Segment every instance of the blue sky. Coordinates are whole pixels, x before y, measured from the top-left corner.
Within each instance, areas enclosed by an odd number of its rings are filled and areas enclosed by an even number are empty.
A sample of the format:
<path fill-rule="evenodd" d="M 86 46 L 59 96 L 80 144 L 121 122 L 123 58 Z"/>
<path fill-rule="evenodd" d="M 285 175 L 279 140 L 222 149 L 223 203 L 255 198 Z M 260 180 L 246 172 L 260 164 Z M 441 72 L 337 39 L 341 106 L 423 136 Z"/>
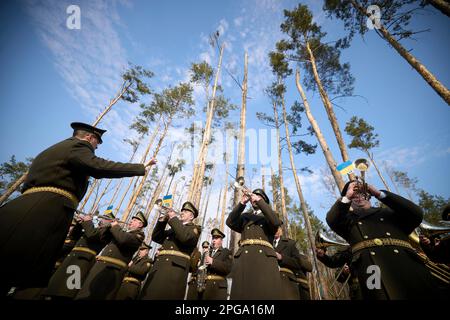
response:
<path fill-rule="evenodd" d="M 70 121 L 92 122 L 120 87 L 120 73 L 129 61 L 150 69 L 156 74 L 150 84 L 157 91 L 189 78 L 189 64 L 205 59 L 215 67 L 219 55 L 208 45 L 208 35 L 219 29 L 226 46 L 223 61 L 227 70 L 242 79 L 244 51 L 249 54 L 249 75 L 248 128 L 256 130 L 266 128 L 255 117 L 257 111 L 271 113 L 271 105 L 262 90 L 272 81 L 267 55 L 282 36 L 279 26 L 283 18 L 282 9 L 293 9 L 299 1 L 241 1 L 2 1 L 0 5 L 0 80 L 2 93 L 0 97 L 0 134 L 2 138 L 0 161 L 4 162 L 13 154 L 20 160 L 35 155 L 52 144 L 71 135 Z M 372 31 L 363 38 L 356 36 L 351 47 L 342 53 L 342 61 L 349 61 L 355 79 L 355 94 L 360 96 L 339 101 L 340 108 L 335 109 L 342 131 L 351 115 L 363 117 L 374 127 L 380 138 L 380 147 L 373 152 L 380 165 L 384 162 L 419 179 L 418 186 L 433 194 L 450 196 L 450 150 L 449 107 L 400 56 Z M 421 62 L 446 86 L 450 86 L 449 59 L 449 18 L 430 8 L 426 14 L 413 18 L 412 25 L 419 28 L 430 28 L 430 32 L 419 34 L 417 40 L 404 43 Z M 132 134 L 127 128 L 138 111 L 138 106 L 119 102 L 101 124 L 108 130 L 103 144 L 97 151 L 98 156 L 127 162 L 131 151 L 121 140 Z M 321 184 L 321 170 L 326 166 L 320 147 L 312 156 L 296 155 L 296 167 L 309 166 L 314 174 L 300 176 L 306 199 L 322 220 L 333 200 Z M 318 94 L 307 92 L 312 111 L 326 137 L 337 162 L 341 163 L 335 140 Z M 305 1 L 313 12 L 315 18 L 332 41 L 343 34 L 341 21 L 328 20 L 321 11 L 322 1 Z M 220 81 L 228 98 L 237 105 L 241 105 L 240 90 L 226 72 L 222 72 Z M 81 9 L 81 30 L 66 29 L 66 7 L 76 3 Z M 219 189 L 225 178 L 222 170 L 217 170 L 208 216 L 215 216 Z M 197 113 L 191 120 L 204 120 L 202 90 L 197 87 L 194 91 Z M 252 187 L 258 186 L 260 164 L 248 166 L 248 180 Z M 288 79 L 287 106 L 291 105 L 299 96 L 292 76 Z M 284 172 L 286 184 L 292 197 L 297 200 L 295 184 L 288 170 Z M 184 120 L 170 133 L 173 141 L 183 138 Z M 370 182 L 381 188 L 381 183 L 372 170 L 369 174 Z M 352 159 L 364 156 L 360 151 L 348 150 Z M 230 115 L 230 120 L 239 121 L 238 109 Z M 163 164 L 169 148 L 164 148 L 159 161 Z M 284 167 L 291 167 L 286 153 L 283 157 Z M 193 167 L 188 166 L 183 174 L 188 178 Z M 258 168 L 257 174 L 252 174 L 252 167 Z M 351 141 L 344 133 L 346 144 Z M 308 140 L 316 144 L 315 137 Z"/>

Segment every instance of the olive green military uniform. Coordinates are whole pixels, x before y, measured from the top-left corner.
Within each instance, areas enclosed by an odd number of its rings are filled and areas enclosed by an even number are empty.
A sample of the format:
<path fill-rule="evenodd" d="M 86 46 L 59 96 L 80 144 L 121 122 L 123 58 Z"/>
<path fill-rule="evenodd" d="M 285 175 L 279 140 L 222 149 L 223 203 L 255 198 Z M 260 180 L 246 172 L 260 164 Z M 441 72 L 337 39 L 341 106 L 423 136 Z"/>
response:
<path fill-rule="evenodd" d="M 245 210 L 245 205 L 239 203 L 229 215 L 226 222 L 227 226 L 237 232 L 241 233 L 241 246 L 234 256 L 234 264 L 232 274 L 231 300 L 237 300 L 252 299 L 259 300 L 283 299 L 279 270 L 275 251 L 272 246 L 274 235 L 281 223 L 276 214 L 264 200 L 259 200 L 257 204 L 263 214 L 253 214 L 249 212 L 241 213 Z M 268 245 L 258 244 L 254 241 L 247 245 L 245 240 L 265 241 L 259 243 L 268 243 Z"/>
<path fill-rule="evenodd" d="M 193 223 L 183 224 L 176 216 L 168 221 L 158 221 L 154 229 L 152 236 L 152 240 L 157 243 L 161 244 L 159 255 L 155 259 L 154 264 L 148 275 L 147 280 L 142 290 L 141 298 L 145 300 L 182 300 L 185 296 L 187 281 L 190 265 L 190 256 L 197 244 L 201 228 Z M 172 228 L 165 230 L 167 223 Z"/>
<path fill-rule="evenodd" d="M 347 282 L 349 289 L 349 295 L 351 300 L 362 300 L 362 294 L 357 275 L 352 272 L 351 264 L 352 258 L 352 254 L 350 246 L 349 248 L 341 251 L 337 251 L 335 254 L 331 255 L 317 256 L 318 260 L 322 262 L 326 266 L 329 268 L 342 268 L 346 263 L 350 269 L 350 274 L 346 274 L 342 271 L 337 280 L 338 282 L 343 283 Z M 339 273 L 340 269 L 335 272 Z M 350 277 L 348 281 L 346 277 Z"/>
<path fill-rule="evenodd" d="M 123 280 L 120 288 L 116 296 L 115 300 L 136 300 L 139 295 L 142 283 L 145 279 L 152 266 L 152 260 L 148 256 L 140 257 L 137 254 L 132 260 L 132 264 L 128 268 L 128 270 Z"/>
<path fill-rule="evenodd" d="M 296 247 L 296 242 L 292 240 L 285 237 L 280 237 L 277 245 L 274 250 L 279 253 L 283 257 L 278 262 L 280 269 L 280 274 L 284 300 L 300 300 L 299 292 L 297 280 L 295 274 L 300 268 L 299 261 L 300 257 L 300 253 Z"/>
<path fill-rule="evenodd" d="M 386 197 L 379 200 L 388 208 L 373 208 L 356 210 L 349 212 L 350 204 L 338 200 L 329 211 L 326 218 L 330 228 L 347 241 L 352 247 L 352 260 L 351 267 L 358 276 L 359 283 L 366 284 L 369 277 L 374 275 L 374 272 L 367 272 L 368 267 L 374 265 L 380 267 L 380 289 L 375 288 L 369 289 L 367 285 L 362 285 L 361 288 L 364 299 L 443 299 L 448 298 L 437 289 L 436 282 L 433 277 L 412 248 L 404 244 L 408 241 L 408 235 L 421 223 L 423 216 L 422 210 L 417 205 L 406 199 L 390 192 L 382 190 Z M 368 246 L 361 247 L 362 242 L 372 240 L 364 243 Z"/>
<path fill-rule="evenodd" d="M 69 228 L 73 215 L 78 203 L 85 195 L 88 185 L 89 176 L 96 178 L 116 178 L 139 175 L 143 176 L 146 172 L 143 164 L 128 164 L 109 161 L 96 157 L 92 145 L 88 142 L 72 137 L 56 144 L 39 154 L 32 163 L 22 189 L 23 195 L 7 203 L 0 208 L 0 255 L 3 261 L 9 261 L 0 265 L 0 274 L 9 276 L 4 278 L 0 286 L 0 296 L 13 286 L 28 287 L 46 287 Z M 53 187 L 63 191 L 65 195 L 50 191 L 37 191 L 36 187 Z"/>
<path fill-rule="evenodd" d="M 227 296 L 227 289 L 228 287 L 226 277 L 230 273 L 232 265 L 232 254 L 230 250 L 226 248 L 220 247 L 213 255 L 213 251 L 211 250 L 210 254 L 213 259 L 213 263 L 207 267 L 206 287 L 204 292 L 199 295 L 199 298 L 203 300 L 226 300 Z"/>
<path fill-rule="evenodd" d="M 186 300 L 197 300 L 198 298 L 197 283 L 197 277 L 198 265 L 201 258 L 201 253 L 196 247 L 191 255 L 190 271 L 189 269 L 191 276 L 189 280 L 188 285 Z"/>
<path fill-rule="evenodd" d="M 308 257 L 304 254 L 300 253 L 299 261 L 300 267 L 295 274 L 297 279 L 299 292 L 300 300 L 311 300 L 310 290 L 309 285 L 307 273 L 312 271 L 312 265 Z"/>
<path fill-rule="evenodd" d="M 80 288 L 83 286 L 89 272 L 96 262 L 95 256 L 111 241 L 111 235 L 107 225 L 101 227 L 95 228 L 92 221 L 86 221 L 80 223 L 84 231 L 83 235 L 55 273 L 53 275 L 50 279 L 49 284 L 44 293 L 45 296 L 61 299 L 61 298 L 72 299 L 77 295 L 79 289 L 73 288 L 69 289 L 67 285 L 67 281 L 71 274 L 67 272 L 70 266 L 78 266 L 80 271 Z"/>
<path fill-rule="evenodd" d="M 139 229 L 126 232 L 117 225 L 109 228 L 112 239 L 110 243 L 103 249 L 101 255 L 97 257 L 97 261 L 90 271 L 84 284 L 75 299 L 78 300 L 111 300 L 115 298 L 116 294 L 120 287 L 127 269 L 128 264 L 131 260 L 134 254 L 141 244 L 145 237 L 144 233 Z"/>

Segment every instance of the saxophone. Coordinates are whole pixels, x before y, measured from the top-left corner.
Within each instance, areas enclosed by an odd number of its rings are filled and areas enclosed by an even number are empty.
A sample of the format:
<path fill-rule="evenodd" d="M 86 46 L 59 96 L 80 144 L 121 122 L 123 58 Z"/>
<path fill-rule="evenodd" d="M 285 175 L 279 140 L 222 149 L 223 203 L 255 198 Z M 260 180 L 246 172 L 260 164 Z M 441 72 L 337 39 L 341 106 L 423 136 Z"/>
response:
<path fill-rule="evenodd" d="M 207 270 L 207 266 L 205 262 L 206 258 L 210 256 L 210 254 L 211 246 L 207 251 L 202 254 L 200 265 L 197 272 L 197 292 L 202 293 L 206 288 Z"/>

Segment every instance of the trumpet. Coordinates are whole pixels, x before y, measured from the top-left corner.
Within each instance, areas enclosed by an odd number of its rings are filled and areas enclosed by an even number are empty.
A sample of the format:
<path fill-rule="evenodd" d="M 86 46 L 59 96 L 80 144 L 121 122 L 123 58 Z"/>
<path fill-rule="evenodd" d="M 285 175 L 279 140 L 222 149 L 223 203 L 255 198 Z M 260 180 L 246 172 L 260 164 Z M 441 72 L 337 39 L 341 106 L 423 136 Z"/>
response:
<path fill-rule="evenodd" d="M 368 189 L 368 185 L 365 180 L 365 173 L 368 169 L 370 165 L 370 164 L 367 159 L 361 158 L 356 160 L 355 160 L 354 164 L 356 169 L 360 171 L 360 177 L 356 176 L 356 181 L 357 185 L 355 187 L 355 192 L 359 194 L 367 200 L 370 198 L 370 193 Z"/>
<path fill-rule="evenodd" d="M 90 213 L 86 213 L 79 210 L 75 210 L 76 212 L 76 214 L 74 216 L 75 219 L 80 219 L 84 216 L 93 216 L 93 218 L 98 219 L 100 219 L 108 221 L 115 221 L 120 224 L 127 225 L 129 225 L 129 223 L 121 221 L 118 220 L 105 215 L 97 215 Z"/>
<path fill-rule="evenodd" d="M 163 216 L 167 216 L 167 215 L 169 211 L 173 211 L 177 214 L 175 215 L 180 215 L 180 213 L 172 208 L 167 207 L 162 205 L 155 204 L 156 207 L 155 208 L 156 212 L 158 212 L 158 214 Z"/>
<path fill-rule="evenodd" d="M 237 177 L 233 185 L 236 190 L 241 190 L 246 196 L 250 197 L 252 194 L 251 190 L 247 187 L 245 185 L 245 180 L 243 176 L 238 176 L 240 177 Z"/>

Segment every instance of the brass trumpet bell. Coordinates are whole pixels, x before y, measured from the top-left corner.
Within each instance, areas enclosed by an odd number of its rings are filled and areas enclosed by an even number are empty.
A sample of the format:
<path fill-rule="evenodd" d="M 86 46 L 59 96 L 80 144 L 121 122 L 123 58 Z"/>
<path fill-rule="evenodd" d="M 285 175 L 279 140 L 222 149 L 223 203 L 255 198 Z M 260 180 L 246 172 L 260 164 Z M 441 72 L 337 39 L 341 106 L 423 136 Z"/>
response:
<path fill-rule="evenodd" d="M 361 158 L 356 160 L 355 159 L 354 164 L 355 168 L 360 171 L 363 172 L 367 171 L 370 165 L 370 164 L 367 159 L 363 158 Z"/>

